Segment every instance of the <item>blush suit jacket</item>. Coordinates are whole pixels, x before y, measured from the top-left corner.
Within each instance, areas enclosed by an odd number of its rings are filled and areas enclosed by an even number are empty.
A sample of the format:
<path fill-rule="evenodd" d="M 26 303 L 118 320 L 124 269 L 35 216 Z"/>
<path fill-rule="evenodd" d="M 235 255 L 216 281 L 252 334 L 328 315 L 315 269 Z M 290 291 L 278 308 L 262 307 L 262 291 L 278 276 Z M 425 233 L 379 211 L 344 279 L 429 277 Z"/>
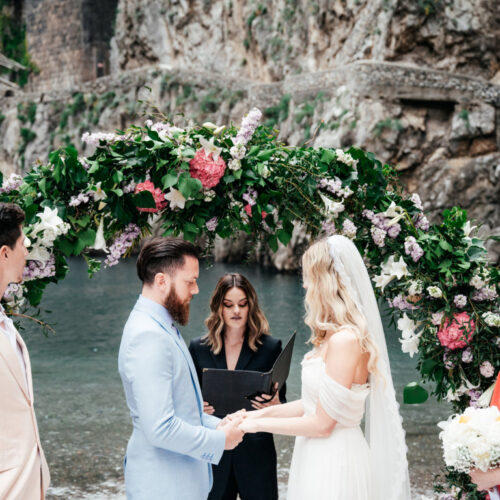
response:
<path fill-rule="evenodd" d="M 218 463 L 224 450 L 225 434 L 215 428 L 221 420 L 203 413 L 203 403 L 196 372 L 186 345 L 176 328 L 168 311 L 161 305 L 144 297 L 140 296 L 125 326 L 119 353 L 119 368 L 133 424 L 133 431 L 128 444 L 125 461 L 125 478 L 127 498 L 131 500 L 206 500 L 212 485 L 212 464 Z"/>
<path fill-rule="evenodd" d="M 49 471 L 40 442 L 35 413 L 30 360 L 26 346 L 19 333 L 15 331 L 17 341 L 21 349 L 26 369 L 26 378 L 23 372 L 16 353 L 4 332 L 0 330 L 0 500 L 43 500 L 50 481 Z M 11 329 L 16 330 L 11 320 L 7 318 Z"/>

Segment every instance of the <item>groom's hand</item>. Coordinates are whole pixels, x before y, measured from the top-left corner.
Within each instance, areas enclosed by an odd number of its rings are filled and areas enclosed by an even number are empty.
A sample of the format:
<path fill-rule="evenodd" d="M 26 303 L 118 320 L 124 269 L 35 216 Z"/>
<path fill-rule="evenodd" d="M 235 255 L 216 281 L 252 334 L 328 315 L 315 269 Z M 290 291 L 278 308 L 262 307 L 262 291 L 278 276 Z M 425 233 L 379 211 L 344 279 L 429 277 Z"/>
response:
<path fill-rule="evenodd" d="M 218 427 L 218 429 L 224 432 L 226 437 L 225 446 L 224 450 L 231 450 L 235 448 L 242 440 L 244 435 L 244 431 L 238 427 L 243 419 L 241 417 L 237 417 L 225 423 L 221 423 Z"/>

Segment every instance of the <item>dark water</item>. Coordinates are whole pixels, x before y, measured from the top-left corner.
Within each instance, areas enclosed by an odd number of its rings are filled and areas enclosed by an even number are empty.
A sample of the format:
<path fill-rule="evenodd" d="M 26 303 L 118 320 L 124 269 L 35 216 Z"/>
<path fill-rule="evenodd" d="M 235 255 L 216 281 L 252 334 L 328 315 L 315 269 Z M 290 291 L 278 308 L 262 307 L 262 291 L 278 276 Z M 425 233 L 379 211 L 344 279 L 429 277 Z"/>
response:
<path fill-rule="evenodd" d="M 91 280 L 87 278 L 85 262 L 75 259 L 71 264 L 71 271 L 64 281 L 47 289 L 42 306 L 53 313 L 44 316 L 58 331 L 46 339 L 31 322 L 25 322 L 23 334 L 31 354 L 37 414 L 42 442 L 50 465 L 52 482 L 49 498 L 123 499 L 122 459 L 131 428 L 128 412 L 117 368 L 117 357 L 122 328 L 140 290 L 133 259 L 126 261 L 113 268 L 102 271 Z M 192 300 L 190 324 L 181 330 L 186 341 L 204 333 L 203 322 L 208 313 L 209 298 L 220 275 L 229 271 L 241 272 L 247 276 L 256 288 L 261 305 L 270 323 L 272 334 L 284 340 L 297 328 L 293 365 L 288 382 L 288 400 L 298 398 L 300 391 L 300 360 L 310 347 L 305 343 L 310 334 L 303 323 L 303 289 L 298 275 L 278 274 L 252 266 L 218 264 L 208 268 L 202 264 L 199 282 L 200 294 Z M 422 405 L 414 406 L 402 405 L 402 412 L 407 433 L 411 480 L 419 492 L 431 488 L 433 476 L 442 466 L 436 423 L 449 414 L 449 408 L 431 400 Z M 405 384 L 416 379 L 415 361 L 401 352 L 396 332 L 388 327 L 387 333 L 393 376 L 397 392 L 400 397 Z M 286 483 L 293 442 L 291 438 L 277 437 L 280 482 L 282 491 Z"/>

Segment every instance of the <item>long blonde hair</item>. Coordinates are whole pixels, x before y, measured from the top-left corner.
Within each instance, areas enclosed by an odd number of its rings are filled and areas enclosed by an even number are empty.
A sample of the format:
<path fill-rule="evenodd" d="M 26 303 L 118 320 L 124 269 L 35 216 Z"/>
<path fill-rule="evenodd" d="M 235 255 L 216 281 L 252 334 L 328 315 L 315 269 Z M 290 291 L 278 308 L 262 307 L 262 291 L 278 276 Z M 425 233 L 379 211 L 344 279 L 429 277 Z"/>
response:
<path fill-rule="evenodd" d="M 308 285 L 305 297 L 305 305 L 306 311 L 305 322 L 311 330 L 310 342 L 318 348 L 324 341 L 328 332 L 335 333 L 347 326 L 355 333 L 361 346 L 362 352 L 369 353 L 368 369 L 370 373 L 377 373 L 378 348 L 369 335 L 366 318 L 359 310 L 349 292 L 340 279 L 335 269 L 333 259 L 330 253 L 327 240 L 323 239 L 311 245 L 302 257 L 302 266 L 304 282 Z"/>
<path fill-rule="evenodd" d="M 217 355 L 221 352 L 223 344 L 223 335 L 225 326 L 222 312 L 224 299 L 228 291 L 233 288 L 239 288 L 245 293 L 248 303 L 248 316 L 245 336 L 245 340 L 252 351 L 257 351 L 258 347 L 263 341 L 259 339 L 264 335 L 269 335 L 269 324 L 263 312 L 260 308 L 255 290 L 247 278 L 238 273 L 227 273 L 220 278 L 213 293 L 210 303 L 210 315 L 205 321 L 208 331 L 207 335 L 203 338 L 204 343 L 208 344 L 212 352 Z"/>

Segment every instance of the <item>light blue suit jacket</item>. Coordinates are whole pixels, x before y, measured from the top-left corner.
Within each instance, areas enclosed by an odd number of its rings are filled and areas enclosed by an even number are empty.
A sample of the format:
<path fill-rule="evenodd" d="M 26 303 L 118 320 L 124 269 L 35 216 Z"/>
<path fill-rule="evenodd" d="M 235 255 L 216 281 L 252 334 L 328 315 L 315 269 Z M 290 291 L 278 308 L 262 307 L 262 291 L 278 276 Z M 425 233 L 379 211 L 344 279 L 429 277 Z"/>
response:
<path fill-rule="evenodd" d="M 225 434 L 215 429 L 219 422 L 217 418 L 203 413 L 203 402 L 195 368 L 186 345 L 175 326 L 171 316 L 163 306 L 141 295 L 132 311 L 124 328 L 119 354 L 119 370 L 133 423 L 133 431 L 128 444 L 125 460 L 125 474 L 126 492 L 128 500 L 206 500 L 212 485 L 212 464 L 218 464 L 224 450 Z"/>

